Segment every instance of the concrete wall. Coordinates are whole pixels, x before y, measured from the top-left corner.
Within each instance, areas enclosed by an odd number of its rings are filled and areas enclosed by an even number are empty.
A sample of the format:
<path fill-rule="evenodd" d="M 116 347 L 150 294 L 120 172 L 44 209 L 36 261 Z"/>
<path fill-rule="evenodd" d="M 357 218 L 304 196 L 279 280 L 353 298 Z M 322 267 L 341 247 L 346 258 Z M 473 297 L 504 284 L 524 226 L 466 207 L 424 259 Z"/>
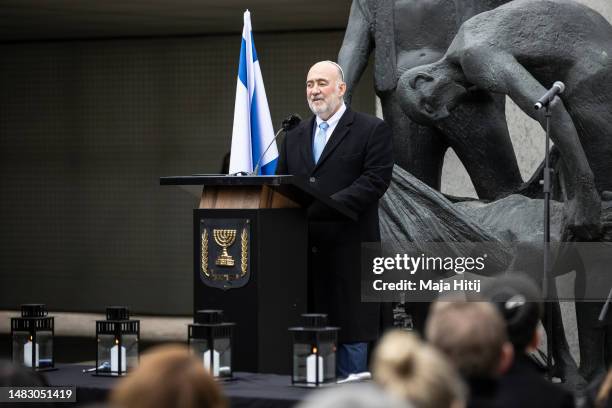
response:
<path fill-rule="evenodd" d="M 131 39 L 0 44 L 0 222 L 0 309 L 17 309 L 20 303 L 47 303 L 51 311 L 103 311 L 106 305 L 125 304 L 138 314 L 192 314 L 192 209 L 198 202 L 199 191 L 159 186 L 159 176 L 220 172 L 222 158 L 230 146 L 241 35 L 198 37 Z M 307 117 L 309 113 L 305 98 L 305 75 L 311 63 L 323 59 L 335 59 L 343 37 L 342 31 L 254 35 L 275 128 L 292 111 Z M 356 93 L 356 109 L 374 112 L 373 82 L 365 80 Z"/>

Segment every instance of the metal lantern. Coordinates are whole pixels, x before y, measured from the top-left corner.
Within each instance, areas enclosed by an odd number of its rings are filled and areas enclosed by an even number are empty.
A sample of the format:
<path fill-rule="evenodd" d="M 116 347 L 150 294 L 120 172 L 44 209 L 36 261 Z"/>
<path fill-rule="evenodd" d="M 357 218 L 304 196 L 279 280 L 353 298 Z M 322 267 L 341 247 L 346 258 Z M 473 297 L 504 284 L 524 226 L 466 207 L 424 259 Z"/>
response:
<path fill-rule="evenodd" d="M 140 330 L 140 320 L 130 320 L 129 311 L 127 307 L 117 306 L 106 308 L 106 320 L 96 321 L 96 336 L 97 342 L 96 367 L 94 375 L 105 376 L 122 376 L 136 368 L 138 364 L 139 354 L 138 350 Z"/>
<path fill-rule="evenodd" d="M 188 343 L 191 350 L 196 355 L 202 360 L 205 367 L 215 378 L 222 379 L 230 379 L 233 375 L 233 362 L 232 358 L 233 338 L 235 323 L 227 322 L 223 322 L 223 312 L 220 310 L 199 310 L 194 318 L 194 324 L 190 324 L 188 328 Z"/>
<path fill-rule="evenodd" d="M 302 327 L 289 328 L 293 335 L 293 354 L 292 385 L 310 387 L 336 383 L 336 356 L 338 333 L 339 327 L 327 327 L 327 314 L 302 314 Z"/>
<path fill-rule="evenodd" d="M 12 359 L 14 363 L 35 369 L 40 371 L 54 369 L 53 345 L 54 329 L 54 317 L 49 317 L 46 305 L 42 304 L 25 304 L 21 306 L 21 317 L 11 318 L 12 355 Z"/>

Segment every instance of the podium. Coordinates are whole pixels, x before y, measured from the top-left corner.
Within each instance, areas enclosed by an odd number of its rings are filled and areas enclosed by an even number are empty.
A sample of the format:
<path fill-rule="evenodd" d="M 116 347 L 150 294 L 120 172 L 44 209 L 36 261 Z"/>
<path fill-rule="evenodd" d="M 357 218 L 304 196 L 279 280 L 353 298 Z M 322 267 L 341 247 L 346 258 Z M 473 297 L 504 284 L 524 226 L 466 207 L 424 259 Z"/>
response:
<path fill-rule="evenodd" d="M 287 374 L 291 373 L 291 340 L 288 328 L 298 323 L 300 315 L 308 311 L 308 230 L 306 208 L 317 201 L 339 216 L 356 219 L 356 214 L 310 186 L 309 180 L 291 176 L 258 176 L 192 175 L 160 178 L 160 185 L 198 185 L 204 187 L 198 208 L 193 211 L 194 311 L 205 309 L 223 309 L 226 320 L 236 323 L 235 341 L 232 350 L 234 371 Z"/>

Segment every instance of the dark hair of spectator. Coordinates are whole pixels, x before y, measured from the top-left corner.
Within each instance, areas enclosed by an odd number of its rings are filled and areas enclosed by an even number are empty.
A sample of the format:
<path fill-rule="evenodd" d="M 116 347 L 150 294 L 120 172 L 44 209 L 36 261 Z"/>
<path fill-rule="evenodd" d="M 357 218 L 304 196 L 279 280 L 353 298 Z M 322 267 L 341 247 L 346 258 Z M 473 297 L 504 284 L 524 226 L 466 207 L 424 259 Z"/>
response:
<path fill-rule="evenodd" d="M 492 285 L 485 289 L 485 295 L 489 300 L 495 304 L 506 322 L 508 337 L 517 352 L 524 352 L 533 339 L 539 322 L 543 314 L 543 306 L 539 289 L 531 279 L 525 276 L 518 274 L 515 274 L 495 279 Z"/>

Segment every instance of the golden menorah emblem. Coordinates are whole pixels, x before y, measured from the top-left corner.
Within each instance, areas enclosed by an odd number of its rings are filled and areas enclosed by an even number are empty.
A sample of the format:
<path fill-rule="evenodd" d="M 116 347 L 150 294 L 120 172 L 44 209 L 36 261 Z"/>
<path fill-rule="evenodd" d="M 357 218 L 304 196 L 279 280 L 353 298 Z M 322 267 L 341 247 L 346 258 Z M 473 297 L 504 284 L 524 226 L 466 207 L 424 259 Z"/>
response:
<path fill-rule="evenodd" d="M 222 247 L 221 253 L 216 260 L 215 264 L 219 266 L 234 266 L 235 262 L 232 256 L 228 254 L 227 249 L 229 247 L 235 242 L 236 234 L 236 229 L 213 229 L 213 235 L 214 239 L 217 244 Z"/>

